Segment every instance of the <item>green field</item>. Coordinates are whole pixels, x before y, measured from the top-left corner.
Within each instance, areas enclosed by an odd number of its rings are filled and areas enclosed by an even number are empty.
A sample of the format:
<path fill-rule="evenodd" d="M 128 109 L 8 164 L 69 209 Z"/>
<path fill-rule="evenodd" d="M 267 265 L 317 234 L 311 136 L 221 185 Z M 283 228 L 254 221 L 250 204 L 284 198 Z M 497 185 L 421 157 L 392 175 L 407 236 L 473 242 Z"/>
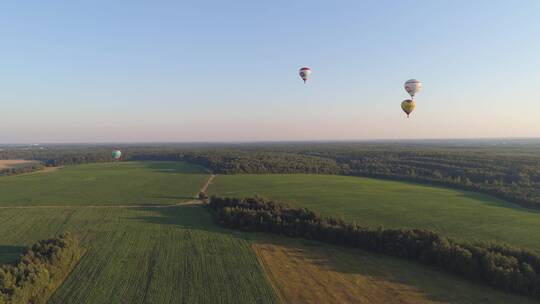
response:
<path fill-rule="evenodd" d="M 171 204 L 193 198 L 210 176 L 200 167 L 180 162 L 127 162 L 123 163 L 92 164 L 69 167 L 57 171 L 0 178 L 0 196 L 5 205 L 29 207 L 0 209 L 0 263 L 15 262 L 24 247 L 40 239 L 45 239 L 63 231 L 71 231 L 78 236 L 87 252 L 68 278 L 52 297 L 50 303 L 213 303 L 222 301 L 230 303 L 254 303 L 260 298 L 264 303 L 275 302 L 274 293 L 267 281 L 244 235 L 222 229 L 214 225 L 208 212 L 202 207 L 187 206 L 151 208 L 84 207 L 88 205 Z"/>
<path fill-rule="evenodd" d="M 308 208 L 329 215 L 338 216 L 365 226 L 393 228 L 409 227 L 414 228 L 427 228 L 455 238 L 473 240 L 498 240 L 534 249 L 540 249 L 540 212 L 521 208 L 489 196 L 470 192 L 407 183 L 366 178 L 341 176 L 308 175 L 222 175 L 217 177 L 209 190 L 211 194 L 240 197 L 258 195 L 284 201 L 293 205 Z"/>
<path fill-rule="evenodd" d="M 264 303 L 274 302 L 274 293 L 267 282 L 248 241 L 240 234 L 215 227 L 206 209 L 200 207 L 179 206 L 166 208 L 69 208 L 9 209 L 0 211 L 0 251 L 8 250 L 11 254 L 0 255 L 4 262 L 16 260 L 16 255 L 24 246 L 66 230 L 74 232 L 88 251 L 68 278 L 52 297 L 51 303 L 254 303 L 260 298 Z"/>
<path fill-rule="evenodd" d="M 131 204 L 172 204 L 193 198 L 208 177 L 208 173 L 201 167 L 183 162 L 118 162 L 116 163 L 108 163 L 88 164 L 63 168 L 52 172 L 41 172 L 18 176 L 1 177 L 0 182 L 0 206 L 49 205 L 108 205 Z"/>
<path fill-rule="evenodd" d="M 172 204 L 193 198 L 210 176 L 200 167 L 180 162 L 127 162 L 73 166 L 56 171 L 6 177 L 0 177 L 0 196 L 3 203 L 0 213 L 0 263 L 15 262 L 25 246 L 64 231 L 72 231 L 80 240 L 87 252 L 67 279 L 54 294 L 48 303 L 272 303 L 279 302 L 274 286 L 254 249 L 255 244 L 266 246 L 265 255 L 282 257 L 275 264 L 289 272 L 296 267 L 307 275 L 320 273 L 329 280 L 327 286 L 309 285 L 330 299 L 336 294 L 343 294 L 364 280 L 374 285 L 360 285 L 376 294 L 387 290 L 385 286 L 392 286 L 396 296 L 387 298 L 398 302 L 404 299 L 412 299 L 409 291 L 430 301 L 460 303 L 527 303 L 528 299 L 511 296 L 441 273 L 438 279 L 433 279 L 439 272 L 415 263 L 383 256 L 363 253 L 357 260 L 356 254 L 338 255 L 336 247 L 297 239 L 288 239 L 283 243 L 278 236 L 233 231 L 218 227 L 204 206 L 152 206 L 129 208 L 121 206 L 141 204 Z M 348 177 L 302 175 L 240 176 L 217 176 L 211 187 L 211 192 L 226 195 L 251 195 L 257 193 L 281 199 L 330 214 L 336 214 L 375 225 L 383 222 L 387 226 L 415 225 L 435 222 L 431 214 L 444 218 L 444 212 L 435 212 L 434 200 L 455 213 L 446 220 L 446 225 L 460 216 L 456 210 L 473 210 L 506 212 L 533 216 L 537 214 L 502 205 L 483 196 L 449 190 L 406 184 Z M 421 203 L 422 199 L 429 198 L 432 203 Z M 399 205 L 392 205 L 398 198 Z M 305 270 L 302 265 L 312 267 Z M 327 270 L 333 274 L 327 277 Z"/>

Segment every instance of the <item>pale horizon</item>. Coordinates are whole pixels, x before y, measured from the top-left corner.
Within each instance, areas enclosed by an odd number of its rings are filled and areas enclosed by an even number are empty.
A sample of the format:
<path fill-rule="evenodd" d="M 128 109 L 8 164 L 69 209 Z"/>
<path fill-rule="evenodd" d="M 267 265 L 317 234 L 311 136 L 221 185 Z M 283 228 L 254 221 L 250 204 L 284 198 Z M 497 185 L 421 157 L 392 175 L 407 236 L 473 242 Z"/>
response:
<path fill-rule="evenodd" d="M 390 138 L 386 139 L 382 138 L 354 139 L 335 139 L 301 140 L 224 140 L 220 141 L 204 140 L 180 141 L 90 141 L 52 142 L 20 142 L 0 143 L 0 146 L 36 146 L 59 145 L 94 145 L 98 146 L 123 145 L 192 145 L 233 145 L 238 144 L 242 145 L 261 144 L 273 144 L 318 143 L 343 143 L 347 144 L 364 143 L 368 144 L 373 143 L 419 143 L 423 142 L 428 143 L 451 143 L 455 142 L 462 143 L 467 143 L 472 145 L 502 141 L 502 144 L 511 144 L 524 141 L 529 144 L 536 144 L 540 143 L 540 137 L 481 137 L 459 138 L 429 138 Z"/>
<path fill-rule="evenodd" d="M 127 1 L 82 3 L 29 1 L 24 3 L 10 1 L 0 13 L 1 49 L 0 97 L 3 113 L 0 123 L 0 144 L 31 143 L 214 142 L 320 141 L 510 138 L 540 138 L 540 104 L 536 93 L 540 77 L 540 22 L 537 17 L 540 2 L 532 1 L 454 1 L 450 2 L 339 1 L 335 2 L 313 1 L 258 3 L 243 1 L 227 4 L 215 1 L 184 3 L 164 1 L 156 5 Z M 408 120 L 401 111 L 400 102 L 408 97 L 402 84 L 411 77 L 423 81 L 425 88 L 416 96 L 417 108 Z M 298 76 L 298 68 L 308 65 L 314 72 L 305 86 Z"/>

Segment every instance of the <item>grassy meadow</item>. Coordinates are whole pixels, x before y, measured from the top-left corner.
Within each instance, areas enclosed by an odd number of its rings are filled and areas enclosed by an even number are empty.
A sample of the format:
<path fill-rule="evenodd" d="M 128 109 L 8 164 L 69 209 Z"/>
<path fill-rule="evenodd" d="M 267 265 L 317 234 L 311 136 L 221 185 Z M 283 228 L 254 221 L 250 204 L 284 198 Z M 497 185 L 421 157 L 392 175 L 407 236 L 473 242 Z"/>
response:
<path fill-rule="evenodd" d="M 48 303 L 306 303 L 314 302 L 335 303 L 353 302 L 364 303 L 530 303 L 529 299 L 507 295 L 408 261 L 297 239 L 289 239 L 258 233 L 244 233 L 218 227 L 204 206 L 192 205 L 157 208 L 133 205 L 172 204 L 193 198 L 210 176 L 203 168 L 181 162 L 118 162 L 67 167 L 60 170 L 0 178 L 0 263 L 15 262 L 25 246 L 65 231 L 71 231 L 80 239 L 86 253 L 74 270 L 52 296 Z M 301 175 L 239 175 L 216 177 L 210 187 L 210 193 L 231 196 L 242 196 L 259 194 L 372 225 L 400 226 L 437 228 L 458 237 L 461 229 L 469 232 L 465 237 L 489 237 L 478 228 L 488 224 L 496 227 L 493 218 L 499 216 L 500 227 L 520 232 L 513 240 L 527 239 L 522 226 L 501 219 L 506 211 L 508 218 L 533 221 L 538 214 L 510 206 L 486 196 L 438 188 L 352 177 Z M 475 211 L 476 219 L 466 213 Z M 459 221 L 460 216 L 471 222 Z"/>
<path fill-rule="evenodd" d="M 426 228 L 454 238 L 473 240 L 496 240 L 538 250 L 540 246 L 540 212 L 522 208 L 487 195 L 444 188 L 401 182 L 355 177 L 319 175 L 219 175 L 210 187 L 210 194 L 241 197 L 257 195 L 283 201 L 295 206 L 308 208 L 326 215 L 337 216 L 364 226 L 394 228 Z"/>
<path fill-rule="evenodd" d="M 172 204 L 182 201 L 192 199 L 208 177 L 208 173 L 201 167 L 183 162 L 117 162 L 115 163 L 97 163 L 66 167 L 52 172 L 40 172 L 24 175 L 3 177 L 0 181 L 0 206 L 49 205 L 118 205 L 131 204 L 136 205 L 159 204 Z"/>

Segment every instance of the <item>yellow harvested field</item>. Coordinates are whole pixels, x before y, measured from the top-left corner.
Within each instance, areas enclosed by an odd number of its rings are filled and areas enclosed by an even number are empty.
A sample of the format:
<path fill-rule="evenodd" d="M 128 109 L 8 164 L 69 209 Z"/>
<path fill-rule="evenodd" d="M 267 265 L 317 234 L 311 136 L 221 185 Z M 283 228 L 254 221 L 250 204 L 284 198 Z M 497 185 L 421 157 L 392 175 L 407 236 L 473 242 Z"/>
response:
<path fill-rule="evenodd" d="M 307 242 L 302 243 L 295 240 L 275 240 L 275 242 L 254 244 L 253 248 L 270 281 L 276 290 L 283 303 L 454 303 L 535 303 L 531 299 L 510 295 L 454 277 L 418 264 L 395 258 L 368 253 L 361 251 L 324 245 L 319 243 L 311 244 Z"/>
<path fill-rule="evenodd" d="M 7 160 L 0 160 L 0 169 L 7 169 L 17 167 L 26 164 L 34 163 L 35 161 L 30 160 L 14 159 L 11 159 Z"/>

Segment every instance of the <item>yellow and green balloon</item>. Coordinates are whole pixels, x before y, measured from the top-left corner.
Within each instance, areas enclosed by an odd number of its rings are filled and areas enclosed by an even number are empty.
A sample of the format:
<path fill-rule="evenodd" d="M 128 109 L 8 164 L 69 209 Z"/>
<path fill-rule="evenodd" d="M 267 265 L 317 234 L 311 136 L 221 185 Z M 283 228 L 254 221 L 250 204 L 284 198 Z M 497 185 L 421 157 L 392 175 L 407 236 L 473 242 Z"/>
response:
<path fill-rule="evenodd" d="M 407 114 L 407 117 L 409 117 L 409 116 L 415 108 L 415 101 L 411 99 L 406 99 L 401 103 L 401 107 L 403 111 Z"/>

